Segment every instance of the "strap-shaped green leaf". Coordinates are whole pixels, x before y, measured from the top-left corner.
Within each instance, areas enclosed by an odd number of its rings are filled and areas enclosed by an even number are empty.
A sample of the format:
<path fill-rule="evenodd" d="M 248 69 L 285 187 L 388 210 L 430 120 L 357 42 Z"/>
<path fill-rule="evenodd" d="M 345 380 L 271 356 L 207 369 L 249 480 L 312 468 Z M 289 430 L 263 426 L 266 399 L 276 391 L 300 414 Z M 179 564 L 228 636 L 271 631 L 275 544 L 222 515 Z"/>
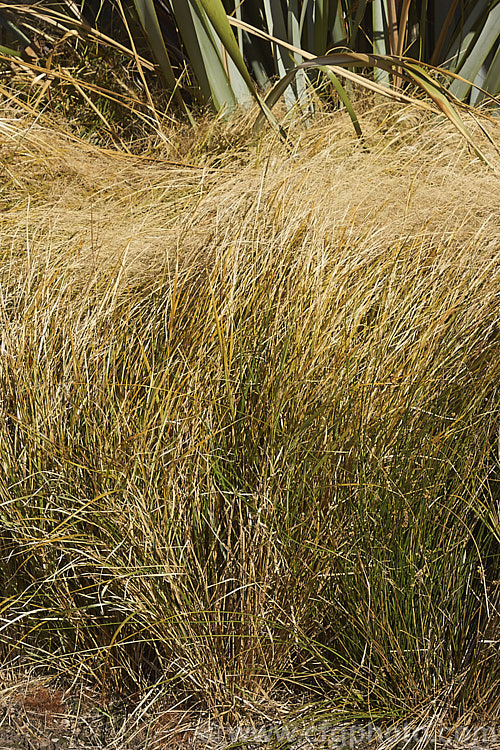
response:
<path fill-rule="evenodd" d="M 202 6 L 211 22 L 220 39 L 248 87 L 250 91 L 258 103 L 262 113 L 274 128 L 279 131 L 283 138 L 285 134 L 275 118 L 258 94 L 251 78 L 239 49 L 238 44 L 230 25 L 223 5 L 221 0 L 194 0 Z"/>
<path fill-rule="evenodd" d="M 173 90 L 176 86 L 176 82 L 166 48 L 154 5 L 153 0 L 134 0 L 134 4 L 138 15 L 156 60 L 161 70 L 169 89 Z"/>
<path fill-rule="evenodd" d="M 217 45 L 206 15 L 202 6 L 194 0 L 172 0 L 172 3 L 180 32 L 187 50 L 192 68 L 204 97 L 207 102 L 211 101 L 215 109 L 219 112 L 223 107 L 230 111 L 236 106 L 237 102 L 235 94 L 230 84 L 221 56 L 221 51 Z"/>
<path fill-rule="evenodd" d="M 326 45 L 328 32 L 329 0 L 317 0 L 314 4 L 315 17 L 314 20 L 314 52 L 318 55 L 326 53 Z"/>
<path fill-rule="evenodd" d="M 287 32 L 282 6 L 280 0 L 262 0 L 263 9 L 268 29 L 273 36 L 279 39 L 287 40 Z M 273 55 L 276 66 L 276 72 L 279 77 L 283 76 L 295 66 L 293 60 L 287 51 L 282 46 L 275 44 L 273 51 Z M 296 96 L 291 86 L 286 89 L 284 94 L 288 110 L 296 103 Z"/>
<path fill-rule="evenodd" d="M 493 96 L 497 97 L 500 92 L 500 46 L 499 46 L 487 73 L 483 85 L 483 89 Z M 478 98 L 481 99 L 482 95 Z"/>
<path fill-rule="evenodd" d="M 351 47 L 355 39 L 365 12 L 368 0 L 359 0 L 359 1 L 356 7 L 356 12 L 355 16 L 349 31 L 349 38 L 348 42 Z"/>
<path fill-rule="evenodd" d="M 376 55 L 384 55 L 388 53 L 387 40 L 387 0 L 374 0 L 372 7 L 373 37 L 373 50 Z M 388 73 L 383 69 L 375 68 L 374 73 L 374 79 L 381 85 L 389 87 L 390 83 Z"/>
<path fill-rule="evenodd" d="M 233 60 L 239 72 L 247 84 L 249 89 L 258 101 L 259 99 L 255 87 L 246 67 L 236 39 L 227 19 L 227 15 L 221 0 L 197 0 L 205 11 L 219 37 L 227 51 Z"/>
<path fill-rule="evenodd" d="M 482 66 L 488 56 L 492 50 L 498 49 L 500 37 L 500 2 L 489 13 L 473 46 L 468 53 L 464 60 L 462 65 L 455 71 L 469 81 L 474 81 Z M 464 99 L 471 87 L 469 83 L 455 79 L 450 86 L 451 93 L 459 99 Z"/>

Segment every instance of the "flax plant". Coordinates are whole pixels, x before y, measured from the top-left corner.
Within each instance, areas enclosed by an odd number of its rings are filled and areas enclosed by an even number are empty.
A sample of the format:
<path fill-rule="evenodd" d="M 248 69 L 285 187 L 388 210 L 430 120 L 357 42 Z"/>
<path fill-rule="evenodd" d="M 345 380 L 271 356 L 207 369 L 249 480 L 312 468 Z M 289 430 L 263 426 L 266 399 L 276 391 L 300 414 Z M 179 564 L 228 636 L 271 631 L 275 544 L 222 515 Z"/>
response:
<path fill-rule="evenodd" d="M 279 90 L 289 111 L 298 108 L 305 116 L 314 113 L 318 94 L 335 106 L 345 107 L 360 138 L 361 128 L 352 97 L 353 81 L 360 90 L 375 92 L 384 98 L 422 105 L 422 97 L 435 104 L 465 133 L 456 108 L 480 103 L 497 111 L 500 88 L 500 58 L 497 51 L 500 34 L 500 11 L 496 0 L 475 0 L 458 5 L 456 1 L 380 0 L 353 2 L 349 0 L 265 0 L 255 3 L 234 3 L 230 0 L 86 0 L 78 6 L 70 0 L 56 3 L 0 3 L 0 23 L 9 46 L 0 49 L 0 59 L 28 78 L 3 91 L 36 109 L 56 99 L 61 107 L 61 89 L 84 106 L 115 141 L 124 117 L 146 122 L 161 135 L 174 104 L 194 124 L 193 112 L 201 102 L 224 114 L 255 101 L 264 117 L 278 133 L 280 128 L 263 95 L 279 78 Z M 324 74 L 330 85 L 319 85 Z M 73 111 L 66 101 L 65 111 Z"/>

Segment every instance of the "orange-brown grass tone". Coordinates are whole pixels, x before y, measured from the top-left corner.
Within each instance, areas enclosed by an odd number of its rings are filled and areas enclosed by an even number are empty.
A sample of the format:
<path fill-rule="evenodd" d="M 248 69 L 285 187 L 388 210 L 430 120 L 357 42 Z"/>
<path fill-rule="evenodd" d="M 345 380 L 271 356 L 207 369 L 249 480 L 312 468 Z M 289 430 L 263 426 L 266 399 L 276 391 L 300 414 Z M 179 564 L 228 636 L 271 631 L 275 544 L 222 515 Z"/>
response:
<path fill-rule="evenodd" d="M 107 691 L 155 690 L 218 716 L 235 717 L 305 695 L 333 716 L 399 720 L 420 714 L 446 721 L 482 720 L 499 714 L 499 516 L 500 234 L 498 177 L 483 165 L 447 122 L 384 104 L 364 114 L 365 146 L 355 140 L 343 115 L 321 115 L 307 128 L 298 122 L 285 146 L 269 133 L 257 138 L 240 124 L 209 124 L 197 138 L 173 129 L 159 156 L 139 157 L 105 151 L 13 114 L 0 120 L 1 195 L 0 334 L 0 587 L 2 591 L 0 653 L 4 669 L 37 669 L 60 684 L 85 679 Z M 497 150 L 486 139 L 482 147 L 500 168 Z M 500 124 L 488 120 L 486 127 L 498 143 Z"/>

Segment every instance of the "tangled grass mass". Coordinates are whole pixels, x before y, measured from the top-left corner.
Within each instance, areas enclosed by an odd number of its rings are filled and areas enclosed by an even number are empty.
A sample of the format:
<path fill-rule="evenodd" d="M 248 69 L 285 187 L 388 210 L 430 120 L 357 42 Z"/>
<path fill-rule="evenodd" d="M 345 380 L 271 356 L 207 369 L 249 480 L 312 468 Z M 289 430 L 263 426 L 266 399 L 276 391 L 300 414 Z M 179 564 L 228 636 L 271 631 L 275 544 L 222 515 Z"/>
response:
<path fill-rule="evenodd" d="M 444 722 L 494 722 L 500 712 L 500 572 L 499 375 L 500 233 L 498 180 L 443 118 L 384 104 L 363 113 L 364 145 L 354 139 L 346 115 L 318 115 L 310 128 L 297 121 L 287 145 L 270 132 L 256 138 L 242 122 L 206 124 L 202 136 L 174 128 L 159 153 L 138 156 L 99 149 L 52 125 L 11 112 L 0 120 L 1 205 L 0 280 L 0 671 L 5 696 L 17 685 L 55 686 L 66 696 L 80 684 L 104 701 L 114 694 L 149 696 L 151 713 L 164 706 L 204 712 L 222 722 L 285 714 L 300 704 L 346 721 L 365 719 L 394 723 L 423 715 Z M 482 148 L 498 166 L 496 148 L 485 139 Z M 491 120 L 487 129 L 498 143 L 500 125 Z"/>

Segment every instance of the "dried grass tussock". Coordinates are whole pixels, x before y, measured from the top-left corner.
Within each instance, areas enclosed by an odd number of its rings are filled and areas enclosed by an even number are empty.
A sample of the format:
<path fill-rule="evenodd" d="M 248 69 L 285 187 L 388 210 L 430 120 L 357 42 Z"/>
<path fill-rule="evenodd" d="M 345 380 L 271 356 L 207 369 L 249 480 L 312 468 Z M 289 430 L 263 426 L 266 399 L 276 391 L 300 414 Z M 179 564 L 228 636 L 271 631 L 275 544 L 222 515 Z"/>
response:
<path fill-rule="evenodd" d="M 499 716 L 500 647 L 499 386 L 500 221 L 498 179 L 441 119 L 384 104 L 363 114 L 364 144 L 354 140 L 343 114 L 319 115 L 311 125 L 293 124 L 287 145 L 270 133 L 255 137 L 246 122 L 206 123 L 195 136 L 180 128 L 167 134 L 167 145 L 139 156 L 102 150 L 46 123 L 29 121 L 14 112 L 0 119 L 1 208 L 0 267 L 0 640 L 1 699 L 29 711 L 39 694 L 81 716 L 81 694 L 108 716 L 115 696 L 135 696 L 127 731 L 143 738 L 137 747 L 166 747 L 192 721 L 268 723 L 273 720 L 402 722 L 420 717 L 434 726 L 495 723 Z M 485 122 L 492 139 L 480 145 L 499 169 L 500 122 Z M 265 747 L 283 747 L 270 736 Z"/>
<path fill-rule="evenodd" d="M 126 251 L 128 268 L 160 262 L 180 246 L 204 249 L 207 236 L 218 227 L 233 233 L 239 220 L 272 215 L 275 233 L 281 221 L 292 233 L 306 221 L 317 234 L 351 231 L 382 232 L 388 240 L 410 233 L 454 237 L 480 230 L 498 214 L 498 178 L 481 165 L 448 121 L 424 119 L 410 110 L 395 110 L 387 117 L 387 103 L 367 116 L 369 151 L 353 140 L 348 121 L 340 116 L 325 116 L 307 130 L 299 125 L 293 147 L 286 149 L 270 135 L 257 147 L 232 150 L 231 131 L 223 139 L 216 131 L 205 153 L 192 155 L 192 144 L 183 144 L 182 133 L 163 158 L 137 157 L 99 149 L 55 130 L 15 117 L 0 120 L 2 165 L 6 181 L 2 194 L 4 232 L 17 232 L 23 224 L 38 235 L 50 234 L 50 242 L 42 244 L 64 252 L 70 244 L 72 257 L 92 266 L 115 262 Z M 487 123 L 494 140 L 498 140 L 498 124 Z M 492 162 L 497 153 L 490 147 Z M 187 159 L 178 156 L 187 149 Z"/>

